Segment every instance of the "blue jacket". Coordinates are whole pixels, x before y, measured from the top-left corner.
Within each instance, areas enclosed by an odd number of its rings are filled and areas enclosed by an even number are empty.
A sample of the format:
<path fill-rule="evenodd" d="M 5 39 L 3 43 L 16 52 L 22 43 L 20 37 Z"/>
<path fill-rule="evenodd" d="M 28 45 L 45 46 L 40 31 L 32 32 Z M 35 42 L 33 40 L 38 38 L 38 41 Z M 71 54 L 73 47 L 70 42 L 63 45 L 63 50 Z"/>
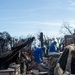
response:
<path fill-rule="evenodd" d="M 43 60 L 42 53 L 42 48 L 36 48 L 33 53 L 33 55 L 37 64 L 40 64 L 40 59 Z"/>
<path fill-rule="evenodd" d="M 58 52 L 55 47 L 54 43 L 53 42 L 50 46 L 50 48 L 49 52 Z"/>

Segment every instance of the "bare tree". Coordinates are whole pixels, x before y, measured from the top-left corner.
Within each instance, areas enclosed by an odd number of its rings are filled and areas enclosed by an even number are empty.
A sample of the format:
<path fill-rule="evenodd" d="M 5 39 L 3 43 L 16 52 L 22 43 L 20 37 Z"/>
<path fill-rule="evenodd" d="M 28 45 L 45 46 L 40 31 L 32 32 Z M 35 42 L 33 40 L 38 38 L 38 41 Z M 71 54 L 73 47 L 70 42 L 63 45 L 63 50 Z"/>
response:
<path fill-rule="evenodd" d="M 11 40 L 11 37 L 9 33 L 5 31 L 4 32 L 0 32 L 0 54 L 1 54 L 6 51 L 8 50 L 8 46 Z"/>
<path fill-rule="evenodd" d="M 60 34 L 61 33 L 65 35 L 68 34 L 72 35 L 74 31 L 73 26 L 72 28 L 68 22 L 64 22 L 60 30 Z"/>

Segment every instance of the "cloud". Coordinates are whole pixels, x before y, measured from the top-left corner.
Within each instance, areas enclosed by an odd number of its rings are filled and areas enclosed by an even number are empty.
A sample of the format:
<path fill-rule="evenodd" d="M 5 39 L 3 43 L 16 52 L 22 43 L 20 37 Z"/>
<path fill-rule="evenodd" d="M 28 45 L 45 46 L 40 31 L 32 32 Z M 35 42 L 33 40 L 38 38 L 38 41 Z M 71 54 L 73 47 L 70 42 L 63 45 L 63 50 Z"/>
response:
<path fill-rule="evenodd" d="M 20 21 L 12 21 L 12 23 L 21 24 L 33 24 L 44 25 L 48 25 L 57 26 L 55 25 L 59 26 L 63 23 L 61 22 L 46 22 L 34 21 L 27 21 L 29 22 L 22 21 L 18 22 Z"/>
<path fill-rule="evenodd" d="M 72 4 L 70 5 L 75 5 L 75 1 L 74 0 L 70 0 L 68 1 Z"/>
<path fill-rule="evenodd" d="M 75 11 L 75 7 L 69 7 L 66 9 L 70 10 Z"/>
<path fill-rule="evenodd" d="M 6 21 L 10 20 L 19 19 L 23 17 L 15 17 L 17 16 L 13 17 L 9 16 L 11 17 L 1 17 L 0 20 L 6 20 Z"/>
<path fill-rule="evenodd" d="M 74 29 L 75 27 L 75 20 L 70 20 L 69 22 L 71 27 L 72 26 Z"/>
<path fill-rule="evenodd" d="M 70 19 L 64 22 L 65 23 L 66 22 L 67 23 L 73 28 L 75 28 L 75 19 Z"/>

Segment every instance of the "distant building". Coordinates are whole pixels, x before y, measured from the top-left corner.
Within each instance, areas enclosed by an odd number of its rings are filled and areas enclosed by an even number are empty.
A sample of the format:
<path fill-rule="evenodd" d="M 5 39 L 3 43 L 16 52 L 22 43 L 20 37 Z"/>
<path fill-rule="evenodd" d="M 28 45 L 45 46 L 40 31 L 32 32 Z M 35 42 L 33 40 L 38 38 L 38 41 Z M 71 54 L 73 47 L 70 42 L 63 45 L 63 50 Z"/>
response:
<path fill-rule="evenodd" d="M 66 46 L 71 44 L 75 44 L 75 35 L 74 34 L 72 35 L 65 35 L 65 36 L 64 39 L 65 37 L 64 45 Z"/>

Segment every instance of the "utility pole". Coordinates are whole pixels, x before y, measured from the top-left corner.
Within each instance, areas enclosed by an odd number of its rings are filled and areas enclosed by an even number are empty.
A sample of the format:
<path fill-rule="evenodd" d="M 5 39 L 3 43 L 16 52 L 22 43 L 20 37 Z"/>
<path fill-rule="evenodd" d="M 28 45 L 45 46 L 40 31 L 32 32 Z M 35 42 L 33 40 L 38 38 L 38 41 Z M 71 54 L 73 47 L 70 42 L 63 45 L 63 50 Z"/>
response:
<path fill-rule="evenodd" d="M 43 47 L 43 33 L 41 31 L 40 35 L 41 47 Z"/>
<path fill-rule="evenodd" d="M 41 47 L 43 50 L 43 54 L 45 57 L 45 50 L 43 44 L 43 31 L 42 33 L 41 31 L 40 36 Z"/>

